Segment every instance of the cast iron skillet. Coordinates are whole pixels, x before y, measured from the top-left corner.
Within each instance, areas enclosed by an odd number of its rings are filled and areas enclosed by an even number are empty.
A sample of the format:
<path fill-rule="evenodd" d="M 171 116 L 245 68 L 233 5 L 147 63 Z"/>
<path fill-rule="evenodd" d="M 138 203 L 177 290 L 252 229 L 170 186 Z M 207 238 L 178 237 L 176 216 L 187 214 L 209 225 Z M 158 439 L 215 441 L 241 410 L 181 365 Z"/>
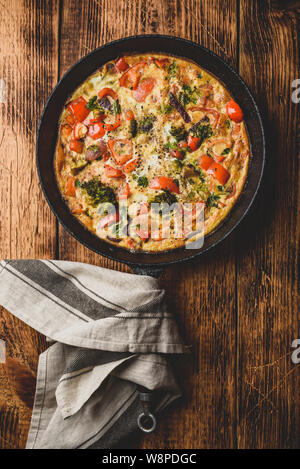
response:
<path fill-rule="evenodd" d="M 37 166 L 41 185 L 49 205 L 60 222 L 74 237 L 88 248 L 105 257 L 128 264 L 136 273 L 158 275 L 164 266 L 193 258 L 215 246 L 229 235 L 246 214 L 254 199 L 261 181 L 265 158 L 265 145 L 264 132 L 259 111 L 252 95 L 243 81 L 235 71 L 218 56 L 207 49 L 193 42 L 175 37 L 160 35 L 144 35 L 125 38 L 106 44 L 90 53 L 73 66 L 62 78 L 54 89 L 47 102 L 39 125 L 37 143 Z M 192 249 L 179 248 L 174 250 L 157 253 L 131 252 L 120 247 L 111 245 L 85 229 L 70 212 L 60 194 L 56 181 L 53 165 L 53 160 L 57 137 L 58 121 L 64 105 L 68 98 L 77 87 L 100 66 L 124 54 L 146 52 L 161 52 L 192 60 L 213 74 L 223 82 L 233 97 L 243 109 L 251 146 L 251 159 L 246 184 L 238 200 L 227 217 L 219 227 L 205 238 L 203 247 L 199 249 Z"/>

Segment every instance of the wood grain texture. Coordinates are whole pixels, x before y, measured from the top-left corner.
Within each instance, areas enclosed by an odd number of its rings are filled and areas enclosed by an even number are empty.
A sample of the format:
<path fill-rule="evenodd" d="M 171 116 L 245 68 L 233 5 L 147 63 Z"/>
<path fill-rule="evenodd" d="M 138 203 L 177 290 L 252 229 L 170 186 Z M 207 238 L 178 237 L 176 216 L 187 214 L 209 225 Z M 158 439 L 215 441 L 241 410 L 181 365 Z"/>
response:
<path fill-rule="evenodd" d="M 240 74 L 250 84 L 259 104 L 264 112 L 269 146 L 268 160 L 262 190 L 253 215 L 246 220 L 239 234 L 239 247 L 237 259 L 238 283 L 238 310 L 239 326 L 238 330 L 239 358 L 238 378 L 239 382 L 239 419 L 238 442 L 241 448 L 294 448 L 299 447 L 300 438 L 299 425 L 299 367 L 291 362 L 291 342 L 299 336 L 298 269 L 297 263 L 299 243 L 299 194 L 297 190 L 298 179 L 297 130 L 297 114 L 299 107 L 291 101 L 292 81 L 299 76 L 299 18 L 294 11 L 283 12 L 270 8 L 267 2 L 255 1 L 241 1 L 240 52 Z M 248 30 L 256 32 L 255 40 L 248 34 Z"/>
<path fill-rule="evenodd" d="M 0 0 L 0 78 L 5 82 L 6 96 L 0 106 L 1 119 L 0 124 L 0 205 L 1 209 L 0 228 L 0 258 L 46 258 L 53 257 L 55 252 L 55 219 L 47 205 L 39 186 L 35 163 L 35 138 L 38 120 L 47 97 L 57 80 L 58 1 L 33 2 L 22 2 L 15 0 L 8 2 Z M 13 448 L 24 447 L 31 418 L 31 409 L 22 399 L 22 393 L 8 368 L 8 364 L 2 364 L 0 368 L 0 446 L 4 448 Z M 35 375 L 39 353 L 46 347 L 45 339 L 4 310 L 0 308 L 0 338 L 6 341 L 7 355 L 15 360 L 16 375 L 22 370 Z M 24 382 L 24 396 L 29 385 Z"/>
<path fill-rule="evenodd" d="M 291 343 L 298 335 L 297 259 L 299 238 L 299 195 L 297 188 L 299 177 L 296 142 L 297 106 L 291 102 L 292 82 L 299 74 L 299 11 L 295 2 L 277 2 L 253 0 L 90 0 L 75 2 L 71 0 L 23 1 L 12 0 L 9 7 L 0 9 L 0 76 L 7 84 L 7 101 L 0 105 L 0 164 L 1 240 L 0 257 L 47 257 L 86 262 L 118 270 L 129 271 L 125 265 L 107 260 L 86 249 L 59 226 L 56 240 L 56 226 L 39 188 L 34 165 L 34 145 L 36 126 L 43 104 L 58 78 L 79 58 L 105 42 L 134 34 L 157 33 L 176 35 L 193 40 L 211 49 L 237 69 L 250 87 L 264 112 L 270 139 L 270 155 L 261 193 L 252 211 L 238 231 L 210 253 L 191 263 L 166 269 L 159 281 L 166 290 L 170 309 L 175 315 L 186 343 L 192 346 L 192 355 L 187 365 L 175 361 L 174 368 L 183 387 L 184 397 L 164 413 L 154 434 L 146 437 L 139 435 L 130 438 L 123 447 L 163 449 L 194 448 L 296 448 L 300 439 L 299 368 L 291 362 Z M 24 447 L 31 414 L 30 399 L 13 375 L 14 362 L 0 366 L 0 448 Z M 44 338 L 1 309 L 0 314 L 0 337 L 6 341 L 9 356 L 14 360 L 29 389 L 36 372 L 38 355 L 45 346 Z"/>

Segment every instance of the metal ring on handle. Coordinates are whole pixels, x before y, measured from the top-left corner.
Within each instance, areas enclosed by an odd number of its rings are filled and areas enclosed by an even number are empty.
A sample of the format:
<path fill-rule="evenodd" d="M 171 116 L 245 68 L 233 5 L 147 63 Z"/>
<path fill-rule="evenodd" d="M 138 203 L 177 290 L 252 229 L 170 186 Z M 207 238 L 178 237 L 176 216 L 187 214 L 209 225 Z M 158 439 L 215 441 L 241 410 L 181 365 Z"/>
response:
<path fill-rule="evenodd" d="M 155 416 L 151 413 L 147 413 L 147 414 L 143 412 L 139 415 L 137 420 L 138 426 L 140 430 L 146 433 L 152 433 L 155 429 L 157 424 Z M 148 428 L 144 427 L 142 424 L 142 420 L 144 417 L 149 418 L 152 420 L 152 426 Z"/>

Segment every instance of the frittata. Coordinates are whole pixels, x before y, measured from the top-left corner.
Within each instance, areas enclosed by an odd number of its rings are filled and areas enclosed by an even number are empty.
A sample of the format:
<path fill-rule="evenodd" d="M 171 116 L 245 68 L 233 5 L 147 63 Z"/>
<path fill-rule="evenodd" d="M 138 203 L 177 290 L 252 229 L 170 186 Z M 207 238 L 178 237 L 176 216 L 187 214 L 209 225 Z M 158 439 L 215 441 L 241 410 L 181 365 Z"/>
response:
<path fill-rule="evenodd" d="M 163 54 L 128 55 L 105 64 L 77 88 L 66 104 L 60 118 L 58 139 L 54 163 L 58 186 L 73 215 L 90 231 L 109 242 L 134 251 L 139 250 L 156 252 L 184 246 L 199 235 L 198 218 L 203 221 L 202 235 L 207 235 L 227 216 L 243 189 L 249 165 L 250 149 L 242 110 L 218 79 L 196 64 L 188 60 Z"/>

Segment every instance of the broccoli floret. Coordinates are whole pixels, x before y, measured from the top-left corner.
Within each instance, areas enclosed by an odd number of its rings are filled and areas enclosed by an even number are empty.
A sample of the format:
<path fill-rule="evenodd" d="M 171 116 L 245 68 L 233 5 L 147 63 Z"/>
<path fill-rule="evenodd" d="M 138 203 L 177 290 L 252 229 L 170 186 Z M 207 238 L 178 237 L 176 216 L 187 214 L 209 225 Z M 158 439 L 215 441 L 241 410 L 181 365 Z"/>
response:
<path fill-rule="evenodd" d="M 86 192 L 90 204 L 94 207 L 98 206 L 101 203 L 110 203 L 117 206 L 117 200 L 114 192 L 112 188 L 106 186 L 98 179 L 95 178 L 91 180 L 81 184 L 81 189 Z"/>
<path fill-rule="evenodd" d="M 155 195 L 149 202 L 150 204 L 152 203 L 156 203 L 161 204 L 166 203 L 170 205 L 171 205 L 177 202 L 177 200 L 176 196 L 168 191 L 164 191 L 159 194 Z"/>
<path fill-rule="evenodd" d="M 188 133 L 183 125 L 179 127 L 172 126 L 170 130 L 170 134 L 174 137 L 175 137 L 178 142 L 186 139 L 188 134 Z"/>
<path fill-rule="evenodd" d="M 154 115 L 150 115 L 148 116 L 147 116 L 138 123 L 138 132 L 139 132 L 143 133 L 148 132 L 153 128 L 153 124 L 156 119 Z"/>
<path fill-rule="evenodd" d="M 206 125 L 202 125 L 201 123 L 197 123 L 192 126 L 191 131 L 194 136 L 199 138 L 201 143 L 200 144 L 206 139 L 211 137 L 213 135 L 213 131 L 210 124 Z"/>

